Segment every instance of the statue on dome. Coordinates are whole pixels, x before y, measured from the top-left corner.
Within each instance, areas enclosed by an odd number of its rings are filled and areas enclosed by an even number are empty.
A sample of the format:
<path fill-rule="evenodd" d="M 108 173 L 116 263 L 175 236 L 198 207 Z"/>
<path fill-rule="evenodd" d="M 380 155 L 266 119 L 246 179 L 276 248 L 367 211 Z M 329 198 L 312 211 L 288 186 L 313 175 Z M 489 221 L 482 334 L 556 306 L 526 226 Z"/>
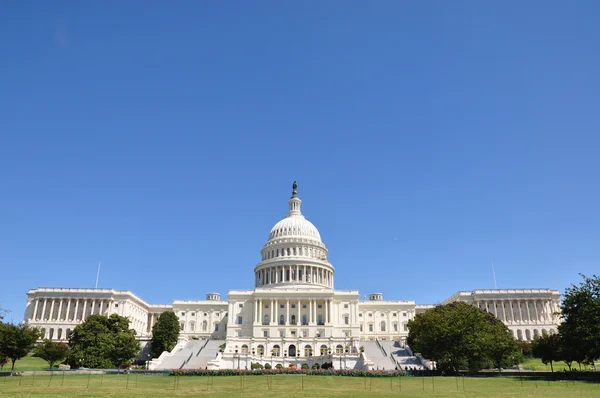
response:
<path fill-rule="evenodd" d="M 293 187 L 292 197 L 296 197 L 297 195 L 297 184 L 295 180 L 293 183 L 292 189 Z"/>

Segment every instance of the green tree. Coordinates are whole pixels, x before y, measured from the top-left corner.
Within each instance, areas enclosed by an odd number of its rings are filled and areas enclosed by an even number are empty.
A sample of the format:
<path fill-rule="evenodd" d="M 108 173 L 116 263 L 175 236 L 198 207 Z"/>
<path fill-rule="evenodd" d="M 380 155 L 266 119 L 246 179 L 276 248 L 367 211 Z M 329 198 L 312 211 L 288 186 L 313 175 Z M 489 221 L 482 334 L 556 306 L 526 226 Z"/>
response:
<path fill-rule="evenodd" d="M 600 277 L 595 275 L 588 277 L 582 274 L 583 281 L 578 285 L 574 285 L 566 289 L 561 307 L 561 315 L 563 319 L 563 323 L 559 325 L 559 332 L 565 344 L 565 348 L 571 350 L 570 356 L 581 365 L 581 363 L 591 363 L 600 358 Z"/>
<path fill-rule="evenodd" d="M 532 341 L 532 353 L 534 357 L 541 359 L 544 364 L 550 364 L 552 373 L 553 371 L 553 362 L 561 359 L 561 343 L 560 336 L 555 333 L 548 334 L 544 332 L 541 336 L 536 336 Z"/>
<path fill-rule="evenodd" d="M 140 345 L 135 336 L 135 330 L 129 328 L 129 319 L 113 313 L 110 317 L 99 315 L 91 315 L 82 323 L 74 328 L 69 339 L 69 354 L 67 358 L 67 363 L 74 367 L 103 368 L 121 367 L 131 364 L 140 350 Z"/>
<path fill-rule="evenodd" d="M 0 357 L 9 358 L 12 362 L 11 371 L 11 375 L 13 374 L 16 361 L 28 355 L 35 345 L 36 341 L 43 336 L 43 330 L 37 328 L 33 328 L 26 324 L 16 325 L 12 324 L 0 323 Z"/>
<path fill-rule="evenodd" d="M 44 360 L 48 363 L 50 369 L 57 363 L 62 361 L 67 358 L 68 351 L 68 347 L 65 343 L 54 342 L 48 339 L 44 339 L 44 341 L 40 344 L 35 347 L 33 356 L 38 357 Z"/>
<path fill-rule="evenodd" d="M 160 356 L 165 351 L 171 351 L 177 343 L 180 331 L 179 321 L 177 315 L 172 311 L 167 311 L 160 314 L 155 324 L 152 329 L 152 344 L 151 355 L 155 358 Z"/>
<path fill-rule="evenodd" d="M 515 339 L 505 325 L 494 316 L 472 305 L 462 302 L 455 302 L 450 304 L 437 306 L 417 316 L 408 323 L 409 332 L 408 343 L 414 352 L 419 352 L 425 357 L 437 362 L 438 369 L 451 370 L 455 371 L 466 368 L 475 370 L 490 366 L 499 366 L 510 363 L 518 351 Z"/>

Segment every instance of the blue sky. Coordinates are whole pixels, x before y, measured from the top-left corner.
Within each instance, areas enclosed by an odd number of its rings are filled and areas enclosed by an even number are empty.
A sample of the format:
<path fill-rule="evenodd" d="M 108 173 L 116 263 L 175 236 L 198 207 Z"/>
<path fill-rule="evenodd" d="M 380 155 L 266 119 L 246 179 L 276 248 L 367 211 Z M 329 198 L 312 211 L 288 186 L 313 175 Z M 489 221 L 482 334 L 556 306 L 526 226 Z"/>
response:
<path fill-rule="evenodd" d="M 600 261 L 600 73 L 600 4 L 594 1 L 497 3 L 468 1 L 447 2 L 353 1 L 256 2 L 144 1 L 71 2 L 7 1 L 0 7 L 0 47 L 2 54 L 0 81 L 0 233 L 1 305 L 13 311 L 9 318 L 21 321 L 28 289 L 41 286 L 94 287 L 97 263 L 102 262 L 100 286 L 131 290 L 151 303 L 169 303 L 176 299 L 202 299 L 206 291 L 252 288 L 254 268 L 271 227 L 285 215 L 292 181 L 297 179 L 304 213 L 319 229 L 336 268 L 336 287 L 426 303 L 440 302 L 458 290 L 493 287 L 491 263 L 495 263 L 498 288 L 545 287 L 563 290 L 581 274 L 598 273 Z"/>

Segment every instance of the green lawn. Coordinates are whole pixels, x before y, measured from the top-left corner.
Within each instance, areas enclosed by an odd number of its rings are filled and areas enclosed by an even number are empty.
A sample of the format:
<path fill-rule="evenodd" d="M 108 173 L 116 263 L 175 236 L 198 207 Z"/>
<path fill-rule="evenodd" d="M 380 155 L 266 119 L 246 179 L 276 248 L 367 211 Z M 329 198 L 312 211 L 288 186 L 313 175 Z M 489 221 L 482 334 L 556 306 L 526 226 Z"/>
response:
<path fill-rule="evenodd" d="M 600 396 L 600 383 L 570 382 L 558 381 L 554 382 L 538 381 L 515 377 L 475 378 L 427 377 L 375 378 L 282 375 L 278 376 L 216 377 L 191 377 L 116 375 L 64 375 L 58 373 L 53 376 L 29 376 L 0 378 L 0 396 L 43 397 L 83 396 L 88 397 L 155 397 L 178 396 L 266 398 L 273 397 L 464 397 L 491 397 L 547 397 L 552 398 Z"/>
<path fill-rule="evenodd" d="M 541 371 L 546 371 L 544 370 L 550 371 L 551 369 L 550 365 L 544 365 L 541 360 L 542 359 L 536 358 L 530 358 L 521 364 L 524 367 L 532 367 L 536 370 Z M 568 370 L 569 368 L 566 363 L 561 361 L 557 362 L 553 362 L 554 371 L 561 371 L 564 369 Z M 582 365 L 582 370 L 591 370 L 590 366 L 586 367 Z M 573 368 L 578 368 L 578 365 L 576 363 L 572 363 Z"/>
<path fill-rule="evenodd" d="M 18 371 L 31 371 L 44 370 L 48 369 L 48 363 L 40 358 L 28 356 L 16 361 L 15 370 Z M 10 371 L 12 364 L 10 361 L 3 367 L 3 371 Z"/>

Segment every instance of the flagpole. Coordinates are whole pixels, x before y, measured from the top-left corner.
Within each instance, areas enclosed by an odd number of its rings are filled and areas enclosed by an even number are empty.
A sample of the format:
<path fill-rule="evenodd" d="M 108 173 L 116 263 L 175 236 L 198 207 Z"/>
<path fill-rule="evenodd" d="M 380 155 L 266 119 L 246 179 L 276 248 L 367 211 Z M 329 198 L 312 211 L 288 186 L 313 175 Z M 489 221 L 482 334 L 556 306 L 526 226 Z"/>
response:
<path fill-rule="evenodd" d="M 492 262 L 492 268 L 494 283 L 494 288 L 497 289 L 496 277 L 495 272 L 494 266 L 494 262 Z"/>
<path fill-rule="evenodd" d="M 100 261 L 98 264 L 97 274 L 95 288 L 98 288 L 98 284 L 100 269 Z"/>

